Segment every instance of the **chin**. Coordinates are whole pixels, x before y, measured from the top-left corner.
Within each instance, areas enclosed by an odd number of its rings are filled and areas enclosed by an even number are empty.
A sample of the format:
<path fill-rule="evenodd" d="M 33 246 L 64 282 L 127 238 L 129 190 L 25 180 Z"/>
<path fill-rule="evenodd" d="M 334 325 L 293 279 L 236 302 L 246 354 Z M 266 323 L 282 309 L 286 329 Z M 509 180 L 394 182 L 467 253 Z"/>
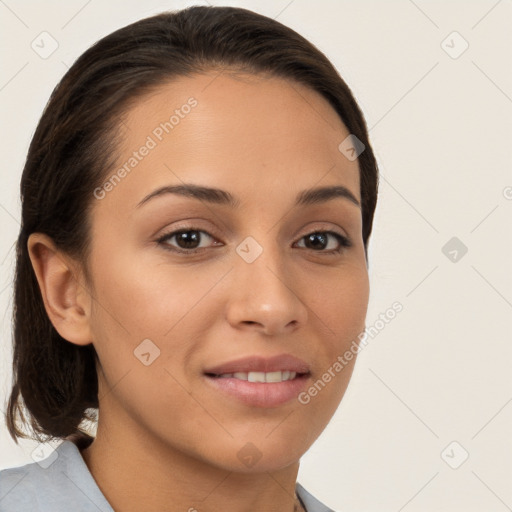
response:
<path fill-rule="evenodd" d="M 254 436 L 252 442 L 250 436 L 245 436 L 243 441 L 231 439 L 222 449 L 220 453 L 210 453 L 210 460 L 217 455 L 215 464 L 228 471 L 239 473 L 252 474 L 277 471 L 298 463 L 301 457 L 309 448 L 300 436 L 289 436 L 285 438 L 274 433 L 269 436 L 266 432 L 262 437 Z"/>
<path fill-rule="evenodd" d="M 281 454 L 271 453 L 266 456 L 262 455 L 260 459 L 253 463 L 241 463 L 237 458 L 225 468 L 233 472 L 247 474 L 256 474 L 277 472 L 295 464 L 299 463 L 301 454 L 297 453 L 285 453 Z"/>

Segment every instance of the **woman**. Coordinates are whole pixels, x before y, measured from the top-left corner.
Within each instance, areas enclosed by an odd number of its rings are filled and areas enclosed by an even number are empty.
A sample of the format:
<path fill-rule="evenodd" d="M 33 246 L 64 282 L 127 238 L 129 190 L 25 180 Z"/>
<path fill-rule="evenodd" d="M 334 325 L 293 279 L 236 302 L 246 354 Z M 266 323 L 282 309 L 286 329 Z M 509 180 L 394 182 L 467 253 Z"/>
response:
<path fill-rule="evenodd" d="M 34 440 L 64 440 L 53 454 L 42 450 L 39 462 L 0 472 L 0 510 L 204 511 L 329 511 L 296 481 L 300 459 L 327 425 L 344 395 L 356 357 L 341 359 L 363 332 L 369 292 L 366 254 L 377 197 L 377 168 L 362 114 L 349 89 L 326 57 L 307 40 L 278 22 L 247 10 L 229 7 L 192 7 L 145 19 L 110 34 L 85 52 L 65 75 L 53 93 L 33 137 L 21 181 L 22 226 L 17 245 L 14 309 L 14 382 L 6 417 L 12 438 L 27 437 L 21 426 L 29 426 Z M 86 422 L 98 420 L 96 434 L 89 435 Z"/>

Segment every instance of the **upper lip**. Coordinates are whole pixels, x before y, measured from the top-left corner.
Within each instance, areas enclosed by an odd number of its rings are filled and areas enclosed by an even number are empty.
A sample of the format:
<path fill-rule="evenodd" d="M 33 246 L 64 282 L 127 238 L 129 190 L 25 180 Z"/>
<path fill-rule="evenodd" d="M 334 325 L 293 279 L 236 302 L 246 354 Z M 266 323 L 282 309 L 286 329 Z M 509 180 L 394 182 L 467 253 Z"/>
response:
<path fill-rule="evenodd" d="M 271 357 L 253 356 L 248 356 L 214 366 L 204 370 L 207 373 L 219 375 L 240 372 L 260 372 L 289 371 L 293 371 L 297 373 L 309 373 L 310 369 L 308 364 L 302 360 L 294 356 L 287 354 L 284 354 Z"/>

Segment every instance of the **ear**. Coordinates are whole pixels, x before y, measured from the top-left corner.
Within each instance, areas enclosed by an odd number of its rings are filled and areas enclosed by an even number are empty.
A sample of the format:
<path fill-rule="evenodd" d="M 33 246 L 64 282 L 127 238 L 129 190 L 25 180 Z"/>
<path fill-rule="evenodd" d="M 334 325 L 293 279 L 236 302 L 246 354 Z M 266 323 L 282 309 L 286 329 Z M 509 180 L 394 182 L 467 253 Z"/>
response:
<path fill-rule="evenodd" d="M 46 310 L 51 322 L 59 334 L 65 339 L 77 345 L 87 345 L 92 343 L 90 325 L 91 297 L 84 283 L 80 283 L 81 275 L 77 270 L 78 266 L 67 256 L 62 253 L 55 245 L 51 238 L 41 233 L 32 233 L 28 239 L 27 246 L 31 262 L 34 269 Z"/>

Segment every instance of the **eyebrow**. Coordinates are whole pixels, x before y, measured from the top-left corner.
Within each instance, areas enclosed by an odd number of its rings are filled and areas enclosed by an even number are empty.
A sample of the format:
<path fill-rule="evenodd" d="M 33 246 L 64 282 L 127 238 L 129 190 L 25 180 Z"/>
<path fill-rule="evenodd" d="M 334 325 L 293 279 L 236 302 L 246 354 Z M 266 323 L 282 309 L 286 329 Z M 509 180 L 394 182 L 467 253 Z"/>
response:
<path fill-rule="evenodd" d="M 193 198 L 213 204 L 229 206 L 236 209 L 239 205 L 241 201 L 225 190 L 192 184 L 186 184 L 182 185 L 166 186 L 157 189 L 149 194 L 140 201 L 137 206 L 137 209 L 154 198 L 167 194 L 174 194 Z M 295 205 L 302 206 L 317 205 L 338 198 L 346 199 L 360 208 L 360 203 L 351 191 L 343 185 L 333 186 L 319 187 L 303 190 L 296 196 Z"/>

